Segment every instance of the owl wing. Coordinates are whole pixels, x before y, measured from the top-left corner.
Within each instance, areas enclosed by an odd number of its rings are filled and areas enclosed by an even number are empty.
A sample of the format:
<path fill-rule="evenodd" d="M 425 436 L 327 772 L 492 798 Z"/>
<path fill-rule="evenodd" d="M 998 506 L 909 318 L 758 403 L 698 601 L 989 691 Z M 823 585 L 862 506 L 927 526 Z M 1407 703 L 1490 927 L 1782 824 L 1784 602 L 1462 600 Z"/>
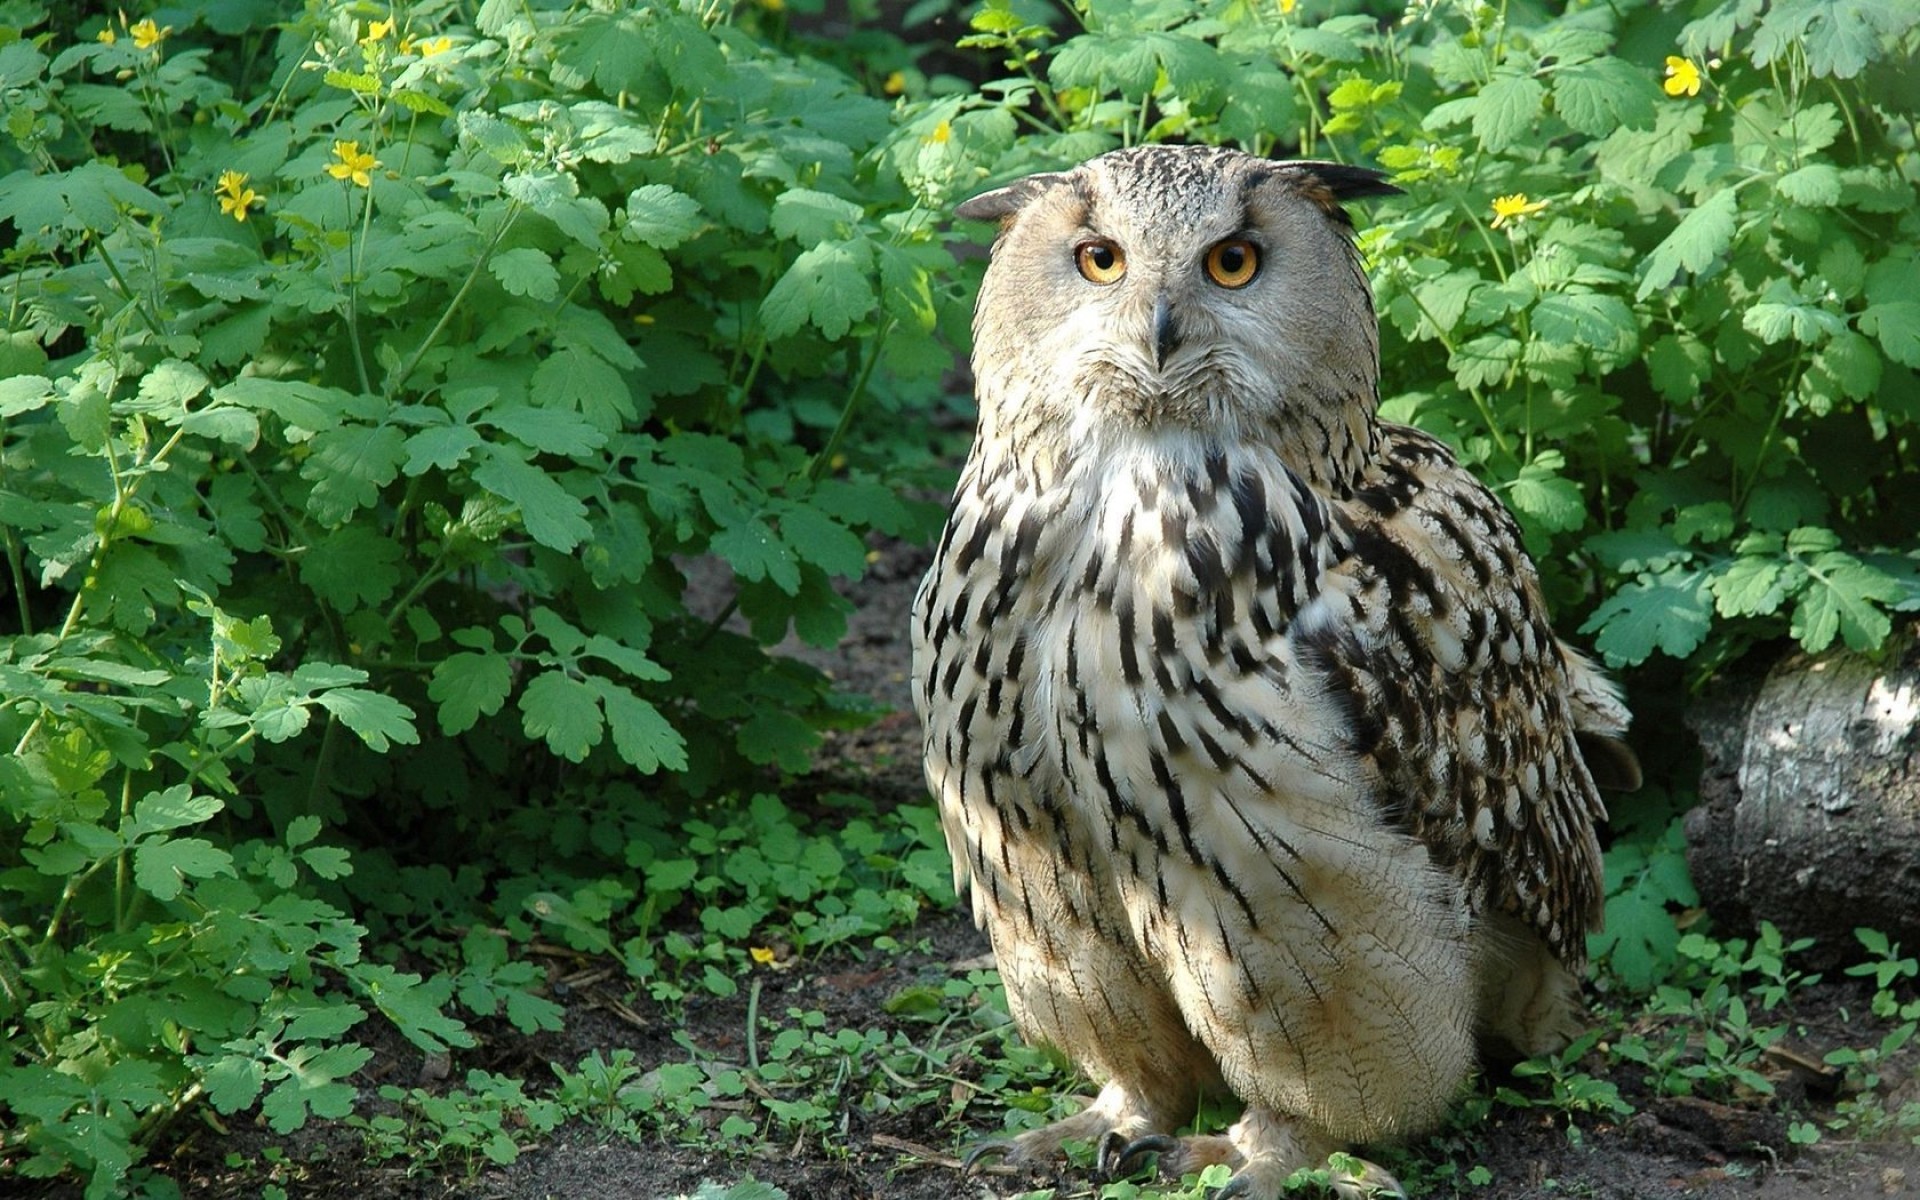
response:
<path fill-rule="evenodd" d="M 1424 841 L 1436 862 L 1464 879 L 1475 912 L 1497 907 L 1530 922 L 1561 960 L 1575 969 L 1585 961 L 1585 932 L 1599 924 L 1604 887 L 1595 825 L 1606 815 L 1595 781 L 1637 785 L 1638 765 L 1618 738 L 1628 722 L 1624 704 L 1595 667 L 1561 644 L 1550 628 L 1536 576 L 1511 515 L 1438 441 L 1410 428 L 1382 424 L 1380 464 L 1336 510 L 1337 530 L 1350 551 L 1326 578 L 1329 606 L 1300 632 L 1305 655 L 1324 671 L 1332 695 L 1347 705 L 1355 750 L 1371 763 L 1392 820 Z"/>

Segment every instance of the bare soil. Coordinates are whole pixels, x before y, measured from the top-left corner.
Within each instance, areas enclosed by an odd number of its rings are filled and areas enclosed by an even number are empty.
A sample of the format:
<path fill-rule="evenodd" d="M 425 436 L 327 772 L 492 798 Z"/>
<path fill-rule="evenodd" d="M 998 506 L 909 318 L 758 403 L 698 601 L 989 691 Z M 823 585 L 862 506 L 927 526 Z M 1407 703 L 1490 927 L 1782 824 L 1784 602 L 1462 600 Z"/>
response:
<path fill-rule="evenodd" d="M 1081 1172 L 1029 1177 L 961 1176 L 955 1152 L 990 1131 L 986 1113 L 969 1125 L 945 1125 L 931 1106 L 877 1119 L 868 1117 L 857 1094 L 846 1096 L 843 1141 L 765 1144 L 742 1156 L 658 1140 L 624 1141 L 575 1122 L 513 1164 L 474 1175 L 400 1162 L 369 1163 L 355 1131 L 327 1123 L 281 1138 L 244 1115 L 227 1124 L 191 1117 L 156 1163 L 191 1198 L 255 1197 L 267 1182 L 313 1200 L 467 1197 L 489 1200 L 676 1197 L 751 1177 L 777 1186 L 795 1200 L 999 1200 L 1035 1191 L 1065 1198 L 1097 1195 L 1098 1188 Z M 1920 1196 L 1920 1147 L 1898 1140 L 1862 1144 L 1829 1136 L 1814 1148 L 1795 1148 L 1786 1137 L 1789 1121 L 1829 1117 L 1840 1097 L 1817 1064 L 1829 1049 L 1875 1043 L 1882 1030 L 1862 1018 L 1868 997 L 1854 980 L 1835 979 L 1795 996 L 1786 1051 L 1765 1064 L 1777 1094 L 1729 1104 L 1653 1095 L 1639 1069 L 1608 1069 L 1595 1054 L 1585 1067 L 1617 1085 L 1636 1115 L 1620 1121 L 1498 1106 L 1483 1125 L 1443 1135 L 1459 1168 L 1484 1167 L 1492 1182 L 1433 1192 L 1510 1200 L 1667 1198 L 1783 1200 Z M 573 1064 L 593 1050 L 631 1049 L 644 1067 L 683 1057 L 676 1031 L 720 1058 L 740 1058 L 747 1020 L 746 998 L 689 1000 L 678 1023 L 631 989 L 613 965 L 550 957 L 551 990 L 569 1009 L 564 1031 L 526 1038 L 502 1023 L 482 1027 L 480 1047 L 434 1063 L 397 1037 L 378 1047 L 361 1080 L 364 1097 L 386 1082 L 412 1086 L 461 1077 L 472 1067 L 519 1075 L 534 1092 L 552 1083 L 551 1063 Z M 907 612 L 927 551 L 893 545 L 851 591 L 858 607 L 845 642 L 830 654 L 795 650 L 833 672 L 845 687 L 877 697 L 891 715 L 830 743 L 821 767 L 831 785 L 894 803 L 922 800 L 917 731 L 907 694 Z M 891 1029 L 883 1001 L 908 985 L 933 981 L 990 949 L 963 913 L 948 910 L 899 935 L 912 951 L 863 955 L 850 951 L 764 978 L 761 1012 L 818 1008 L 834 1026 Z M 1887 1075 L 1887 1108 L 1920 1099 L 1911 1048 Z M 79 1189 L 0 1179 L 0 1195 L 78 1197 Z M 1539 1081 L 1505 1081 L 1525 1094 L 1540 1095 Z"/>

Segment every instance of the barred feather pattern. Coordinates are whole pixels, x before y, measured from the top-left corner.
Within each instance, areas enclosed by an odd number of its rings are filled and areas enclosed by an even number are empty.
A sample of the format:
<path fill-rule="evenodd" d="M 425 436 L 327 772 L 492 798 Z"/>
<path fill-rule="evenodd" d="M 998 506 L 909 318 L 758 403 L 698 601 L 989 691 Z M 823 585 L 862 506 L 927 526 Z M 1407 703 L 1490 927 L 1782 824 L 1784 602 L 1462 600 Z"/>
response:
<path fill-rule="evenodd" d="M 1536 1052 L 1565 1040 L 1573 982 L 1602 892 L 1595 824 L 1604 814 L 1587 753 L 1621 734 L 1627 715 L 1609 683 L 1551 633 L 1533 568 L 1507 510 L 1430 436 L 1374 418 L 1377 359 L 1372 305 L 1334 192 L 1369 187 L 1365 173 L 1321 164 L 1295 171 L 1219 151 L 1121 151 L 1068 176 L 1035 177 L 977 201 L 972 213 L 1005 221 L 975 322 L 981 427 L 913 617 L 914 699 L 926 726 L 927 769 L 962 892 L 991 936 L 1015 1021 L 1110 1086 L 1079 1124 L 1028 1141 L 1178 1128 L 1200 1093 L 1228 1089 L 1250 1105 L 1234 1163 L 1276 1181 L 1302 1152 L 1415 1131 L 1438 1122 L 1484 1041 Z M 1250 237 L 1294 255 L 1266 314 L 1201 291 L 1169 355 L 1164 308 L 1149 309 L 1147 287 L 1187 295 L 1155 269 L 1221 237 Z M 1096 312 L 1070 279 L 1020 293 L 1022 276 L 1062 279 L 1056 251 L 1091 232 L 1130 249 L 1144 290 Z"/>

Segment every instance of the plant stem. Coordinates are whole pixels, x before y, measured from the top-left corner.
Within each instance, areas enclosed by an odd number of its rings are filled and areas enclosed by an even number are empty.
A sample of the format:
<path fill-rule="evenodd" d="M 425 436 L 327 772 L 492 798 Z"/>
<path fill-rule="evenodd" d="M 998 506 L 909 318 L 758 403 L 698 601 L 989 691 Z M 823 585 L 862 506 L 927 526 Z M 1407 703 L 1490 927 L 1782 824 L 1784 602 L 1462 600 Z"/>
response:
<path fill-rule="evenodd" d="M 503 239 L 515 222 L 523 207 L 520 201 L 515 200 L 510 206 L 506 216 L 433 328 L 399 371 L 393 375 L 385 393 L 388 399 L 392 399 L 412 374 L 430 348 L 435 345 Z"/>
<path fill-rule="evenodd" d="M 127 300 L 131 304 L 152 333 L 157 337 L 165 337 L 157 316 L 150 312 L 145 304 L 133 291 L 105 246 L 103 240 L 96 235 L 91 240 L 103 263 Z"/>

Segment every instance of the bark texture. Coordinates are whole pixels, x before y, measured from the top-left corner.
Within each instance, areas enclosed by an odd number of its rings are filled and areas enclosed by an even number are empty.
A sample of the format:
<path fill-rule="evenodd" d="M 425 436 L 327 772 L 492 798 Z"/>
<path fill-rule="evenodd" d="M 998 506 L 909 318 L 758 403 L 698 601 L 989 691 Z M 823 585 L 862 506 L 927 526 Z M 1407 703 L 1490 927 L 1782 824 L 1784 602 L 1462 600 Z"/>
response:
<path fill-rule="evenodd" d="M 1705 751 L 1700 804 L 1687 818 L 1688 860 L 1704 904 L 1721 922 L 1742 928 L 1769 919 L 1789 936 L 1811 935 L 1836 951 L 1856 949 L 1851 930 L 1870 925 L 1920 950 L 1920 640 L 1909 629 L 1881 662 L 1850 653 L 1790 654 L 1764 672 L 1731 678 L 1691 719 Z"/>

